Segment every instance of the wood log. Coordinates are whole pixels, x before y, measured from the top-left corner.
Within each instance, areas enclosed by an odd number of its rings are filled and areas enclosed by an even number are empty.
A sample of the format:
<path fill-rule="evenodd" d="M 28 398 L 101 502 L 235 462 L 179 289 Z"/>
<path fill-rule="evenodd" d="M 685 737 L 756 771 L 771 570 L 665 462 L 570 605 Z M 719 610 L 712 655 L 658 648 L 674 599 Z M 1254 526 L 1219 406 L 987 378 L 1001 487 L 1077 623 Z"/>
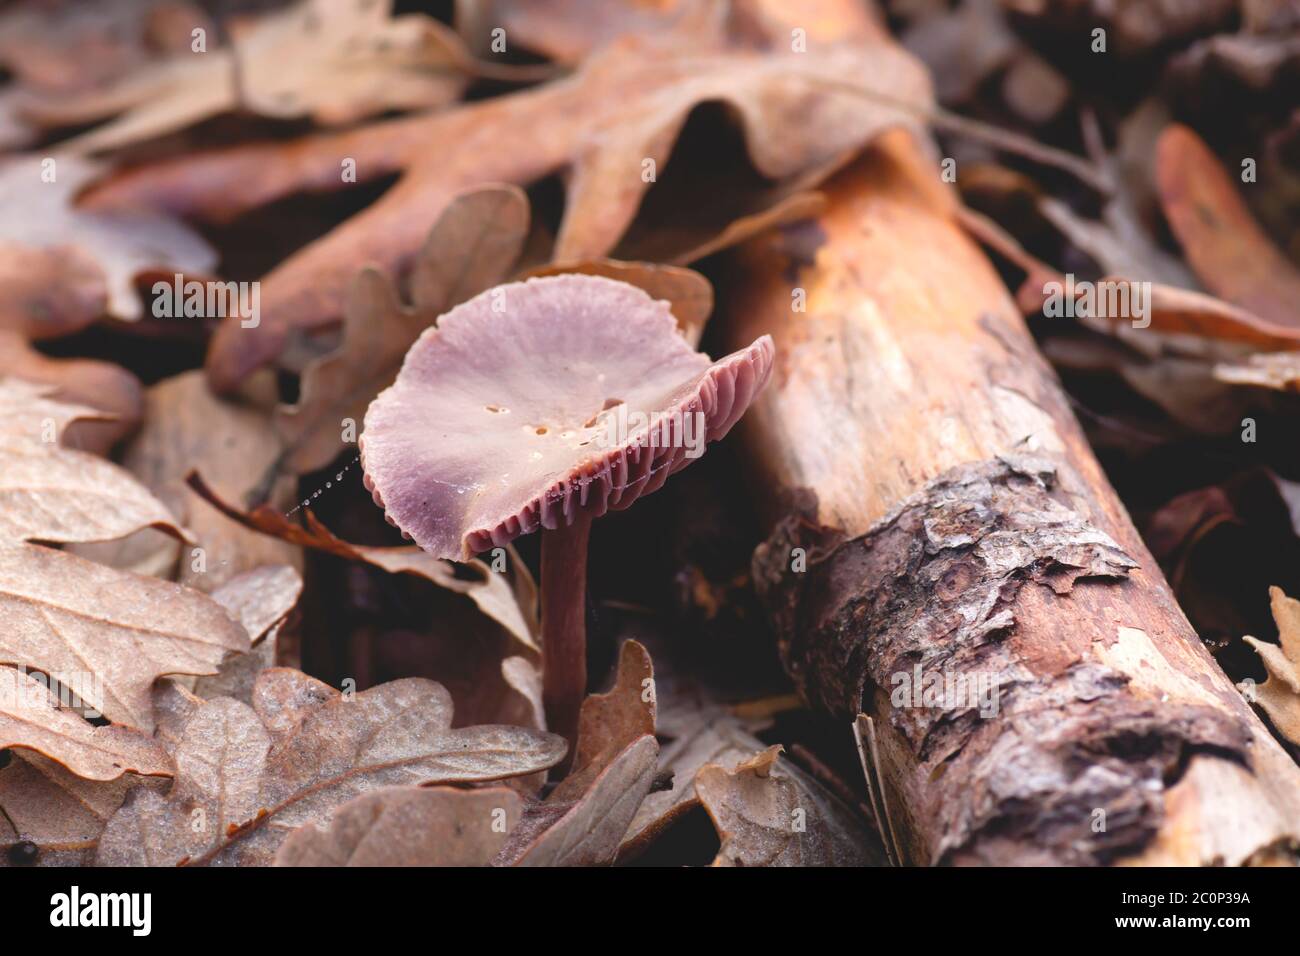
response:
<path fill-rule="evenodd" d="M 998 274 L 954 219 L 955 202 L 928 151 L 902 131 L 889 135 L 830 183 L 821 217 L 753 240 L 731 255 L 714 327 L 729 350 L 771 333 L 779 349 L 773 381 L 737 430 L 745 466 L 771 535 L 755 554 L 755 575 L 790 673 L 809 702 L 851 722 L 861 709 L 874 720 L 879 774 L 902 862 L 914 864 L 1197 864 L 1294 863 L 1300 843 L 1300 772 L 1199 641 L 1074 420 L 1057 377 L 1042 358 Z M 908 697 L 918 680 L 948 679 L 948 696 Z M 985 707 L 972 690 L 996 689 L 996 707 Z M 843 33 L 844 22 L 823 17 L 824 30 Z"/>

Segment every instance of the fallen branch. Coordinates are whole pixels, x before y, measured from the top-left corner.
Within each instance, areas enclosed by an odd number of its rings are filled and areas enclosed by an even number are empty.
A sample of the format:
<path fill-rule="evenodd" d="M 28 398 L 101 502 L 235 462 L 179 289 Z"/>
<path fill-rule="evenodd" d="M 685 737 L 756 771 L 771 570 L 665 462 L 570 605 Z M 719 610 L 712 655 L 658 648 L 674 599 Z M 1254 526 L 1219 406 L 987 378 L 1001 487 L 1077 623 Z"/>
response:
<path fill-rule="evenodd" d="M 957 224 L 953 200 L 909 133 L 892 133 L 829 185 L 826 211 L 816 219 L 752 241 L 735 254 L 721 322 L 727 344 L 772 334 L 779 354 L 772 382 L 739 431 L 753 485 L 772 531 L 755 556 L 755 573 L 790 672 L 809 702 L 851 722 L 863 710 L 874 722 L 873 757 L 902 863 L 1183 864 L 1294 862 L 1300 839 L 1300 773 L 1199 642 L 1087 444 L 1055 376 L 1040 355 L 996 273 Z"/>

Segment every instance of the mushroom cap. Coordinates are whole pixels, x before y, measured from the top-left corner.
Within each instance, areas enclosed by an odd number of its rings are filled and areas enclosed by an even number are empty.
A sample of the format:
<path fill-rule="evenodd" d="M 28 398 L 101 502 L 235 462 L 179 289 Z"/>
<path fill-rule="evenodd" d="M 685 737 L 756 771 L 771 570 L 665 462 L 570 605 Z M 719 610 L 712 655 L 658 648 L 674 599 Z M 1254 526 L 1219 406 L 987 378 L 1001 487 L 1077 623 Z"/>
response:
<path fill-rule="evenodd" d="M 584 510 L 593 517 L 618 509 L 655 490 L 734 425 L 769 378 L 776 349 L 768 335 L 715 363 L 690 347 L 677 330 L 669 305 L 626 283 L 594 276 L 567 274 L 498 286 L 452 309 L 413 344 L 393 385 L 376 398 L 367 411 L 360 443 L 365 482 L 390 523 L 434 556 L 459 560 L 539 529 L 567 526 Z"/>

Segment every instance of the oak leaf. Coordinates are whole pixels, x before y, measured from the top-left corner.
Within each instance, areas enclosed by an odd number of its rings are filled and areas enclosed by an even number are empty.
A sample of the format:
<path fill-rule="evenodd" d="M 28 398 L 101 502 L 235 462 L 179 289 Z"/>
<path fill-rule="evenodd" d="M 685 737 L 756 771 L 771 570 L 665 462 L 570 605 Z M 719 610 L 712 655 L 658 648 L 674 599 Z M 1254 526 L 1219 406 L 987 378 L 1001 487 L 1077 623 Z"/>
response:
<path fill-rule="evenodd" d="M 83 866 L 92 864 L 99 838 L 108 820 L 122 804 L 126 795 L 135 788 L 166 785 L 166 778 L 142 778 L 129 773 L 110 781 L 94 781 L 77 776 L 56 761 L 32 751 L 17 749 L 9 752 L 10 760 L 6 766 L 0 766 L 0 868 L 11 863 L 10 850 L 17 844 L 25 842 L 37 847 L 35 865 L 50 866 L 70 865 Z"/>
<path fill-rule="evenodd" d="M 146 793 L 135 795 L 111 820 L 100 843 L 97 862 L 110 865 L 140 863 L 269 864 L 289 832 L 307 823 L 328 825 L 339 806 L 368 791 L 396 785 L 483 782 L 534 773 L 559 762 L 567 746 L 562 739 L 539 731 L 490 725 L 453 729 L 451 698 L 439 684 L 421 679 L 402 679 L 347 696 L 295 672 L 273 669 L 261 673 L 253 693 L 253 708 L 225 697 L 201 705 L 189 719 L 175 753 L 177 776 L 173 791 L 165 797 Z M 203 810 L 204 827 L 192 827 L 195 807 Z"/>
<path fill-rule="evenodd" d="M 238 501 L 251 494 L 282 449 L 265 410 L 251 403 L 213 396 L 201 372 L 193 371 L 160 381 L 146 390 L 144 424 L 123 452 L 122 465 L 153 492 L 191 533 L 200 549 L 180 549 L 175 542 L 149 530 L 110 546 L 78 547 L 78 553 L 115 567 L 175 577 L 180 583 L 208 592 L 241 573 L 261 566 L 286 564 L 300 569 L 302 561 L 300 549 L 238 527 L 210 508 L 184 482 L 189 471 L 198 467 L 221 494 Z M 288 510 L 295 490 L 293 479 L 283 478 L 266 488 L 268 506 Z"/>
<path fill-rule="evenodd" d="M 341 806 L 325 831 L 310 822 L 292 833 L 280 847 L 273 865 L 323 867 L 346 866 L 484 866 L 491 860 L 519 819 L 522 801 L 518 793 L 504 786 L 464 790 L 448 787 L 390 787 L 366 794 Z"/>
<path fill-rule="evenodd" d="M 51 399 L 52 388 L 0 378 L 0 401 L 4 401 L 10 425 L 0 430 L 0 541 L 36 540 L 55 543 L 103 541 L 125 536 L 146 527 L 156 527 L 183 539 L 184 533 L 164 505 L 124 470 L 99 456 L 63 447 L 57 441 L 70 422 L 100 414 L 84 407 Z"/>
<path fill-rule="evenodd" d="M 17 331 L 0 327 L 0 379 L 11 377 L 34 384 L 50 386 L 49 395 L 54 399 L 94 408 L 98 413 L 95 418 L 76 423 L 65 435 L 65 444 L 69 447 L 106 455 L 116 443 L 139 427 L 143 410 L 143 390 L 138 379 L 125 369 L 108 362 L 81 358 L 52 358 L 37 350 Z M 0 276 L 0 288 L 9 294 L 4 278 Z"/>
<path fill-rule="evenodd" d="M 102 683 L 103 702 L 98 707 L 112 721 L 150 732 L 153 728 L 150 688 L 156 678 L 168 674 L 213 674 L 227 653 L 248 649 L 248 634 L 218 605 L 201 593 L 169 582 L 121 572 L 69 554 L 29 544 L 0 543 L 0 615 L 7 624 L 0 632 L 0 660 L 26 665 L 54 676 L 91 673 Z"/>
<path fill-rule="evenodd" d="M 73 708 L 61 706 L 59 697 L 52 691 L 48 682 L 13 667 L 0 666 L 0 748 L 22 748 L 39 752 L 60 763 L 75 775 L 92 780 L 112 780 L 128 772 L 144 775 L 171 775 L 171 762 L 161 745 L 138 731 L 118 726 L 96 727 L 80 716 Z M 95 701 L 83 701 L 93 708 Z"/>
<path fill-rule="evenodd" d="M 1242 639 L 1257 651 L 1269 675 L 1267 680 L 1254 690 L 1254 700 L 1267 714 L 1280 733 L 1294 744 L 1300 745 L 1300 602 L 1287 596 L 1280 588 L 1270 587 L 1272 613 L 1279 630 L 1279 644 L 1275 645 L 1247 636 Z"/>
<path fill-rule="evenodd" d="M 325 125 L 340 125 L 393 110 L 439 107 L 458 98 L 472 65 L 456 34 L 433 19 L 418 14 L 391 18 L 392 0 L 304 0 L 287 9 L 231 23 L 232 46 L 213 50 L 184 50 L 126 75 L 108 87 L 55 97 L 30 97 L 18 108 L 23 117 L 44 126 L 83 124 L 116 115 L 113 120 L 63 144 L 66 149 L 93 153 L 119 148 L 180 130 L 217 115 L 242 110 L 273 118 L 310 118 Z"/>
<path fill-rule="evenodd" d="M 78 191 L 103 171 L 101 166 L 68 154 L 43 158 L 31 154 L 7 160 L 0 168 L 0 250 L 4 256 L 31 256 L 30 250 L 57 250 L 59 258 L 49 259 L 48 282 L 83 281 L 88 257 L 102 270 L 106 287 L 106 310 L 117 319 L 139 319 L 143 309 L 135 290 L 135 279 L 145 272 L 210 274 L 216 266 L 216 254 L 198 234 L 165 214 L 139 209 L 106 212 L 83 209 L 74 204 Z"/>
<path fill-rule="evenodd" d="M 656 44 L 652 38 L 626 38 L 595 53 L 574 76 L 537 88 L 424 117 L 409 118 L 286 144 L 248 146 L 144 166 L 106 183 L 86 201 L 95 208 L 156 204 L 189 217 L 227 218 L 303 189 L 338 189 L 338 156 L 356 158 L 359 179 L 402 173 L 397 183 L 365 211 L 283 261 L 263 280 L 262 322 L 255 330 L 225 323 L 213 341 L 207 366 L 215 387 L 225 391 L 280 355 L 292 333 L 334 323 L 341 315 L 352 263 L 369 260 L 395 274 L 405 270 L 419 249 L 426 226 L 457 194 L 479 183 L 504 182 L 524 186 L 567 169 L 569 176 L 566 210 L 552 256 L 557 262 L 596 258 L 612 253 L 635 217 L 652 179 L 672 177 L 671 153 L 687 117 L 703 102 L 722 102 L 738 117 L 754 169 L 768 180 L 789 181 L 811 172 L 824 176 L 888 127 L 918 127 L 916 114 L 929 108 L 930 94 L 926 72 L 906 54 L 886 44 L 827 46 L 796 53 L 719 50 L 685 40 Z"/>
<path fill-rule="evenodd" d="M 732 769 L 713 764 L 703 767 L 695 778 L 695 790 L 723 840 L 713 866 L 870 866 L 868 833 L 858 815 L 825 790 L 802 785 L 803 776 L 779 759 L 780 745 L 767 748 Z"/>
<path fill-rule="evenodd" d="M 216 675 L 200 677 L 194 681 L 194 692 L 201 698 L 229 697 L 248 703 L 257 677 L 262 671 L 277 665 L 277 638 L 280 627 L 298 602 L 303 588 L 302 578 L 293 567 L 286 565 L 260 567 L 238 575 L 211 592 L 211 597 L 244 626 L 252 646 L 248 652 L 227 658 Z"/>
<path fill-rule="evenodd" d="M 527 804 L 521 821 L 495 859 L 494 865 L 531 866 L 609 865 L 615 861 L 627 829 L 655 780 L 659 746 L 654 736 L 656 711 L 653 671 L 648 653 L 638 642 L 629 640 L 622 645 L 613 688 L 608 693 L 588 696 L 581 708 L 573 769 L 543 801 Z"/>

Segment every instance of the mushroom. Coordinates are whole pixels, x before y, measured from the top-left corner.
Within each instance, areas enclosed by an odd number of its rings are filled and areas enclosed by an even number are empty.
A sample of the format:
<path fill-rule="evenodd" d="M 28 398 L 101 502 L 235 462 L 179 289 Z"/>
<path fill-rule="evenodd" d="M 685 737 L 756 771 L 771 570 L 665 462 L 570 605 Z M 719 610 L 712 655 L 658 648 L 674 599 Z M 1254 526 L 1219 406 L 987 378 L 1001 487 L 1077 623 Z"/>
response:
<path fill-rule="evenodd" d="M 608 511 L 625 509 L 702 453 L 705 443 L 724 437 L 768 380 L 776 350 L 768 336 L 716 362 L 693 349 L 679 333 L 669 305 L 626 283 L 595 276 L 567 274 L 498 286 L 450 310 L 412 346 L 394 383 L 369 405 L 360 444 L 365 483 L 390 522 L 423 549 L 438 557 L 459 561 L 540 529 L 544 706 L 551 729 L 572 741 L 586 685 L 585 586 L 590 522 Z"/>

